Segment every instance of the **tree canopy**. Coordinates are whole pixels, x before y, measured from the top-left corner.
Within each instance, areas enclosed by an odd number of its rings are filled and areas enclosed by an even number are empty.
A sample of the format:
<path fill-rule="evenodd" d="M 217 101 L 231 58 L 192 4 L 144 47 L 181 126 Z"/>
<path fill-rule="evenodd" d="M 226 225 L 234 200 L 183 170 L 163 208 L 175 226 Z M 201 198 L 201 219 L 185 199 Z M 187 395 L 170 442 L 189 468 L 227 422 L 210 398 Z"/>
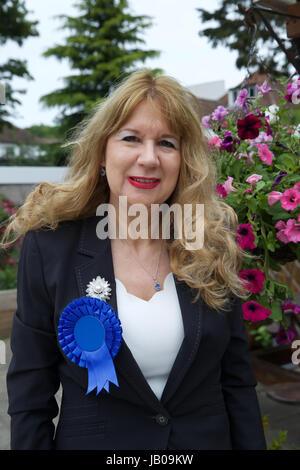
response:
<path fill-rule="evenodd" d="M 128 0 L 81 0 L 75 5 L 79 11 L 78 16 L 57 15 L 59 19 L 64 19 L 62 28 L 71 31 L 63 45 L 56 45 L 43 53 L 45 57 L 54 56 L 59 60 L 67 59 L 74 73 L 64 78 L 65 86 L 41 97 L 42 103 L 49 107 L 57 106 L 63 109 L 55 121 L 61 128 L 65 132 L 77 125 L 87 114 L 95 104 L 109 94 L 119 80 L 124 78 L 134 71 L 136 62 L 143 62 L 147 59 L 157 57 L 160 53 L 159 51 L 142 49 L 137 46 L 146 42 L 139 35 L 152 24 L 149 16 L 134 16 L 128 10 Z M 154 75 L 162 72 L 162 69 L 154 69 Z"/>
<path fill-rule="evenodd" d="M 250 0 L 240 0 L 237 2 L 230 0 L 221 0 L 220 5 L 215 11 L 209 11 L 202 8 L 197 8 L 203 25 L 209 24 L 200 31 L 198 35 L 207 37 L 213 48 L 215 48 L 220 45 L 224 46 L 237 53 L 236 65 L 238 69 L 247 68 L 249 57 L 251 50 L 252 30 L 247 24 L 243 13 L 239 11 L 238 4 L 247 9 L 254 3 Z M 287 59 L 285 55 L 280 49 L 277 42 L 272 37 L 259 17 L 255 12 L 250 18 L 251 22 L 255 22 L 257 26 L 256 39 L 256 49 L 258 53 L 252 57 L 248 67 L 249 71 L 257 70 L 261 72 L 266 72 L 276 75 L 284 73 L 288 74 L 291 70 Z M 278 36 L 283 40 L 287 49 L 296 54 L 296 52 L 291 41 L 287 39 L 286 30 L 286 20 L 284 16 L 268 13 L 263 13 Z"/>
<path fill-rule="evenodd" d="M 38 21 L 32 21 L 28 20 L 27 16 L 29 12 L 26 8 L 24 0 L 1 0 L 0 5 L 0 46 L 2 46 L 9 40 L 16 42 L 19 46 L 23 45 L 24 40 L 31 36 L 38 36 L 39 34 L 36 28 Z M 0 106 L 0 130 L 6 121 L 12 114 L 11 110 L 21 103 L 16 96 L 17 93 L 25 94 L 26 90 L 19 90 L 13 89 L 11 83 L 14 77 L 18 77 L 32 80 L 33 78 L 30 74 L 27 67 L 27 61 L 11 58 L 5 62 L 0 64 L 0 81 L 5 83 L 6 89 L 6 104 Z"/>

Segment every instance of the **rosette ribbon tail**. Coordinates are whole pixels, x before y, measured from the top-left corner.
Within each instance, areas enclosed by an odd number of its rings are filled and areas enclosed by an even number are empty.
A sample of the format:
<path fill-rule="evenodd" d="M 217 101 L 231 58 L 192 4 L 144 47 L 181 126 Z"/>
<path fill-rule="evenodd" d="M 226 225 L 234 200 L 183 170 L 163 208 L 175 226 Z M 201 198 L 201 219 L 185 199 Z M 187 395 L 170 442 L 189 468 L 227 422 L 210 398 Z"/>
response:
<path fill-rule="evenodd" d="M 88 387 L 86 395 L 97 387 L 97 396 L 103 388 L 109 393 L 109 382 L 113 383 L 117 386 L 119 386 L 112 358 L 108 349 L 105 342 L 98 350 L 94 351 L 84 351 L 84 353 L 86 360 L 88 372 Z"/>

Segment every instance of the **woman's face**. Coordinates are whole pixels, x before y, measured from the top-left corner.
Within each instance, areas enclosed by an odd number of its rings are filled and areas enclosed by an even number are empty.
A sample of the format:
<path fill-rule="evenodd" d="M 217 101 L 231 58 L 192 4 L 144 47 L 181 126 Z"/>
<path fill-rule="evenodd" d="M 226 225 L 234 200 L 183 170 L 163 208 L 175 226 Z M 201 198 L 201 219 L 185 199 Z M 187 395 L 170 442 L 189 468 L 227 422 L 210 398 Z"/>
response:
<path fill-rule="evenodd" d="M 174 191 L 178 178 L 181 158 L 180 151 L 180 137 L 170 130 L 167 123 L 162 115 L 158 106 L 153 107 L 144 99 L 136 108 L 124 125 L 114 134 L 108 138 L 104 159 L 101 163 L 106 169 L 107 180 L 110 188 L 110 203 L 117 207 L 119 203 L 119 196 L 127 196 L 127 205 L 139 203 L 149 206 L 154 203 L 159 204 L 165 202 Z M 138 182 L 133 178 L 144 178 L 150 180 L 147 182 Z"/>

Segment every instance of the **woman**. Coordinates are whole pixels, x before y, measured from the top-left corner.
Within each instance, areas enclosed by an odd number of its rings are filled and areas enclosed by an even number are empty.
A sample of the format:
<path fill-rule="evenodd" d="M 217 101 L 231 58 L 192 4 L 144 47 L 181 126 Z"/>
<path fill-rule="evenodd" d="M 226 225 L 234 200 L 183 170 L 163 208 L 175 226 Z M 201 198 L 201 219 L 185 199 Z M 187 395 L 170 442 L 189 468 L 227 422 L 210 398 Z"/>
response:
<path fill-rule="evenodd" d="M 122 82 L 111 95 L 97 105 L 92 115 L 82 123 L 73 140 L 66 145 L 73 145 L 67 178 L 60 184 L 42 183 L 30 194 L 7 228 L 5 241 L 11 231 L 24 236 L 18 270 L 18 306 L 14 319 L 11 340 L 13 354 L 7 377 L 12 449 L 265 449 L 266 445 L 255 387 L 257 383 L 251 365 L 247 335 L 243 321 L 241 301 L 247 294 L 238 276 L 243 254 L 235 241 L 237 218 L 233 210 L 217 197 L 215 167 L 209 157 L 200 121 L 198 100 L 171 77 L 163 76 L 153 77 L 149 69 L 141 69 Z M 100 351 L 100 335 L 97 328 L 77 328 L 69 306 L 82 301 L 86 307 L 88 295 L 108 302 L 110 315 L 119 315 L 113 327 L 122 329 L 122 338 L 106 364 L 113 375 L 94 390 L 97 373 L 103 371 L 103 361 L 98 369 L 92 359 L 79 364 L 76 353 Z M 187 233 L 196 227 L 199 217 L 193 210 L 191 218 L 182 222 L 190 227 L 179 239 L 175 234 L 179 218 L 172 216 L 170 237 L 163 235 L 162 219 L 152 222 L 149 211 L 154 204 L 180 207 L 204 204 L 203 247 L 190 249 Z M 146 216 L 141 222 L 143 237 L 137 238 L 134 232 L 134 204 L 147 209 Z M 61 383 L 63 392 L 59 420 L 55 434 L 52 419 L 59 413 L 55 395 Z M 109 204 L 109 236 L 103 237 L 104 218 L 103 204 Z M 61 326 L 64 318 L 73 325 L 69 339 Z M 120 204 L 126 197 L 128 212 L 121 211 Z M 155 237 L 145 236 L 148 229 L 158 233 Z M 94 348 L 82 343 L 96 341 Z M 127 229 L 125 238 L 117 235 Z"/>

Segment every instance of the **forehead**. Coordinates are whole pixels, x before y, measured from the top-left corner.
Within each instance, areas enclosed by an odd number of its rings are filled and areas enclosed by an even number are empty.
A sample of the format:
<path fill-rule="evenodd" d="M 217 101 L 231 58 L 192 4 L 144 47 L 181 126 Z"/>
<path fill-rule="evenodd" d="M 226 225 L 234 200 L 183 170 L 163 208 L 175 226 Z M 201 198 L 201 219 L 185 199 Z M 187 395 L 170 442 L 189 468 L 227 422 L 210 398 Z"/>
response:
<path fill-rule="evenodd" d="M 176 135 L 176 132 L 172 132 L 171 127 L 167 120 L 163 114 L 159 103 L 151 101 L 151 102 L 144 100 L 136 106 L 132 112 L 121 126 L 120 129 L 130 128 L 141 132 L 145 131 L 162 132 L 172 133 Z"/>

